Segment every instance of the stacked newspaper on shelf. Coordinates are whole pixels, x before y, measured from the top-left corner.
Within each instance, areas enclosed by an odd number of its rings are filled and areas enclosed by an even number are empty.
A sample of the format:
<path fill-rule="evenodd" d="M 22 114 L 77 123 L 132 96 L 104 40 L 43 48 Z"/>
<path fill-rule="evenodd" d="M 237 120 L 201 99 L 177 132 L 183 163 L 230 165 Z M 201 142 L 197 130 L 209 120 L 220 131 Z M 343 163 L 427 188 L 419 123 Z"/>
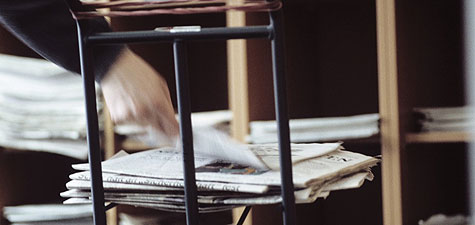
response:
<path fill-rule="evenodd" d="M 472 224 L 471 222 L 471 218 L 463 215 L 451 215 L 437 214 L 430 217 L 430 218 L 425 221 L 421 220 L 418 221 L 418 225 L 467 225 Z"/>
<path fill-rule="evenodd" d="M 85 136 L 85 116 L 83 90 L 81 77 L 65 70 L 46 60 L 6 55 L 0 55 L 0 146 L 17 149 L 51 152 L 85 160 L 87 156 Z"/>
<path fill-rule="evenodd" d="M 291 139 L 292 142 L 308 142 L 325 141 L 344 140 L 362 138 L 366 138 L 379 133 L 379 114 L 362 114 L 364 115 L 359 115 L 344 117 L 309 118 L 303 119 L 291 119 L 289 123 Z M 250 123 L 250 130 L 249 143 L 272 143 L 277 142 L 277 126 L 276 121 L 254 121 Z"/>
<path fill-rule="evenodd" d="M 13 225 L 88 225 L 93 224 L 92 206 L 88 204 L 70 205 L 56 204 L 43 204 L 39 205 L 25 205 L 4 207 L 3 210 L 4 217 Z"/>
<path fill-rule="evenodd" d="M 470 129 L 475 126 L 475 108 L 466 106 L 460 107 L 437 107 L 417 108 L 413 108 L 416 115 L 417 121 L 421 131 L 466 131 Z"/>
<path fill-rule="evenodd" d="M 230 209 L 237 206 L 261 204 L 272 204 L 281 202 L 280 188 L 281 182 L 280 177 L 278 148 L 276 144 L 264 144 L 262 145 L 245 145 L 245 148 L 233 155 L 227 152 L 215 157 L 209 149 L 204 150 L 197 146 L 195 160 L 199 208 L 200 212 L 212 212 Z M 185 210 L 183 189 L 184 184 L 181 153 L 174 148 L 162 148 L 131 154 L 121 153 L 109 160 L 102 163 L 105 197 L 106 201 L 123 204 L 173 211 L 181 211 Z M 372 179 L 370 168 L 378 163 L 379 159 L 343 150 L 341 143 L 328 143 L 324 144 L 292 144 L 293 179 L 295 188 L 296 203 L 307 203 L 314 202 L 317 198 L 329 196 L 330 191 L 360 187 L 365 179 Z M 70 175 L 71 181 L 66 184 L 68 191 L 61 193 L 63 197 L 70 198 L 64 203 L 79 203 L 90 202 L 90 176 L 88 164 L 73 165 L 74 169 L 82 171 Z"/>
<path fill-rule="evenodd" d="M 153 127 L 149 126 L 140 125 L 132 124 L 117 124 L 114 128 L 116 134 L 122 135 L 127 141 L 135 143 L 143 149 L 149 149 L 167 146 L 170 146 L 171 143 L 163 138 L 156 138 L 161 136 Z M 229 135 L 230 131 L 230 123 L 232 119 L 232 112 L 229 110 L 214 110 L 216 111 L 193 112 L 191 115 L 192 125 L 194 130 L 201 129 L 206 129 L 208 130 L 213 129 Z M 176 115 L 177 121 L 180 118 Z"/>

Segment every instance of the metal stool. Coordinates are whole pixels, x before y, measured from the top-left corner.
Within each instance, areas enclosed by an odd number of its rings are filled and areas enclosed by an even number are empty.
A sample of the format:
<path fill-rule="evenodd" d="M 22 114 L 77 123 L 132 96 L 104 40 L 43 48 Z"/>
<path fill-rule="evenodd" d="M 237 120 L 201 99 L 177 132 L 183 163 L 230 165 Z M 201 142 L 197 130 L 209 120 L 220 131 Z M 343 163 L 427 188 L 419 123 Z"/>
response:
<path fill-rule="evenodd" d="M 295 224 L 295 204 L 290 147 L 288 118 L 284 70 L 283 33 L 281 5 L 281 1 L 248 0 L 232 6 L 222 0 L 170 0 L 166 1 L 153 1 L 149 2 L 137 1 L 89 2 L 82 4 L 92 11 L 71 6 L 73 15 L 77 23 L 79 43 L 81 67 L 85 93 L 87 118 L 87 135 L 91 176 L 91 187 L 95 225 L 106 225 L 105 211 L 115 205 L 105 206 L 102 179 L 101 156 L 99 140 L 98 117 L 97 117 L 92 58 L 92 47 L 96 45 L 115 44 L 166 42 L 172 42 L 174 54 L 178 112 L 180 120 L 180 132 L 183 149 L 186 219 L 188 225 L 198 225 L 198 209 L 191 121 L 191 113 L 186 54 L 186 42 L 193 40 L 216 40 L 266 38 L 270 40 L 272 48 L 273 78 L 276 118 L 279 130 L 279 145 L 281 172 L 281 186 L 283 217 L 285 225 Z M 101 16 L 137 16 L 161 14 L 181 14 L 223 12 L 228 10 L 255 11 L 264 11 L 269 14 L 270 24 L 265 26 L 230 27 L 206 28 L 168 32 L 146 31 L 110 32 L 89 34 L 81 33 L 81 27 L 84 20 Z M 251 206 L 247 206 L 237 224 L 243 224 Z M 94 9 L 109 8 L 107 12 L 99 12 Z M 183 3 L 195 4 L 192 7 Z"/>

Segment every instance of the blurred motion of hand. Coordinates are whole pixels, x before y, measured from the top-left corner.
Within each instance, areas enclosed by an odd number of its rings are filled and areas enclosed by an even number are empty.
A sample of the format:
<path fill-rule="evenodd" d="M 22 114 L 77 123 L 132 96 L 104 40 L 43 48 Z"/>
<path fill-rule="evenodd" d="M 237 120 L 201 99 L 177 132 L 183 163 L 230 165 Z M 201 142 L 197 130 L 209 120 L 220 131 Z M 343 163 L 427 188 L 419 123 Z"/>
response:
<path fill-rule="evenodd" d="M 127 48 L 117 59 L 101 82 L 101 86 L 106 103 L 109 108 L 112 120 L 117 124 L 126 123 L 134 123 L 155 130 L 158 136 L 163 136 L 157 138 L 162 139 L 170 144 L 175 144 L 179 134 L 179 129 L 167 84 L 163 77 L 147 63 L 141 58 Z"/>

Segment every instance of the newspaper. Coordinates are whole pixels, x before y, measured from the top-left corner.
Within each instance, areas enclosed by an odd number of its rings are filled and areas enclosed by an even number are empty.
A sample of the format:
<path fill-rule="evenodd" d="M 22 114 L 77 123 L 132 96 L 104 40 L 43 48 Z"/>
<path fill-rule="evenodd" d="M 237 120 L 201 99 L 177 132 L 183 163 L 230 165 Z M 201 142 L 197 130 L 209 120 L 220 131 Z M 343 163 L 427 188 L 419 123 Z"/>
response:
<path fill-rule="evenodd" d="M 366 114 L 353 116 L 343 117 L 333 117 L 315 118 L 297 119 L 293 119 L 289 121 L 289 128 L 293 131 L 301 131 L 317 129 L 332 129 L 336 127 L 342 127 L 362 125 L 371 124 L 379 120 L 379 115 L 375 113 L 373 114 Z M 250 123 L 251 129 L 260 130 L 270 132 L 277 132 L 277 125 L 275 121 L 254 121 Z"/>
<path fill-rule="evenodd" d="M 358 188 L 362 186 L 364 181 L 368 180 L 372 181 L 374 179 L 374 175 L 370 172 L 359 172 L 342 178 L 330 183 L 324 187 L 322 191 L 331 191 L 342 190 Z"/>
<path fill-rule="evenodd" d="M 126 184 L 111 183 L 109 182 L 103 182 L 104 191 L 105 190 L 132 190 L 153 191 L 179 191 L 184 189 L 182 189 L 169 187 L 155 186 L 148 185 Z M 73 180 L 66 183 L 66 187 L 69 189 L 90 189 L 90 182 L 88 181 L 77 180 Z"/>
<path fill-rule="evenodd" d="M 174 148 L 162 148 L 132 154 L 120 153 L 108 161 L 103 162 L 104 195 L 106 200 L 114 203 L 153 208 L 177 212 L 183 212 L 185 208 L 181 153 Z M 214 212 L 244 205 L 273 204 L 281 202 L 282 198 L 280 192 L 279 150 L 276 144 L 265 144 L 263 145 L 247 145 L 246 149 L 266 165 L 266 169 L 258 169 L 197 154 L 195 158 L 196 176 L 198 190 L 197 195 L 198 207 L 200 212 Z M 297 203 L 311 203 L 317 199 L 327 197 L 331 191 L 361 187 L 365 179 L 372 180 L 371 167 L 378 163 L 378 159 L 360 154 L 342 150 L 341 143 L 326 143 L 324 144 L 291 144 L 296 204 Z M 70 175 L 71 181 L 66 185 L 69 190 L 60 194 L 66 198 L 70 198 L 64 203 L 77 203 L 90 202 L 91 192 L 90 177 L 87 164 L 72 165 L 75 169 L 87 171 L 78 172 Z"/>
<path fill-rule="evenodd" d="M 184 180 L 168 179 L 162 179 L 142 177 L 124 175 L 107 173 L 103 173 L 103 181 L 106 183 L 121 183 L 128 184 L 145 185 L 156 186 L 171 187 L 175 187 L 184 188 Z M 248 193 L 264 193 L 269 190 L 269 186 L 265 185 L 259 185 L 241 184 L 231 183 L 209 182 L 197 181 L 196 184 L 198 190 L 221 191 L 230 191 Z M 70 175 L 70 179 L 75 180 L 79 180 L 90 181 L 90 173 L 91 172 L 87 171 L 75 173 Z"/>
<path fill-rule="evenodd" d="M 262 170 L 270 168 L 251 151 L 247 146 L 237 142 L 226 134 L 210 127 L 201 127 L 193 130 L 193 144 L 195 152 L 205 158 L 212 158 L 217 160 L 233 162 L 242 165 L 252 166 L 254 168 Z M 177 149 L 180 149 L 181 141 L 177 145 Z"/>
<path fill-rule="evenodd" d="M 0 146 L 16 149 L 34 151 L 46 152 L 53 153 L 70 157 L 83 160 L 87 159 L 87 145 L 86 140 L 78 140 L 56 139 L 51 140 L 49 139 L 44 140 L 42 139 L 39 140 L 31 139 L 18 138 L 5 135 L 0 135 Z"/>
<path fill-rule="evenodd" d="M 425 221 L 421 220 L 418 221 L 418 225 L 466 225 L 473 224 L 471 218 L 467 216 L 463 215 L 452 215 L 437 214 L 433 215 Z"/>
<path fill-rule="evenodd" d="M 121 124 L 114 127 L 117 134 L 125 136 L 125 140 L 129 143 L 134 142 L 136 143 L 133 148 L 137 148 L 142 150 L 170 146 L 175 146 L 177 142 L 171 142 L 163 138 L 156 138 L 162 136 L 153 127 L 134 124 L 132 122 L 127 124 Z M 208 129 L 214 129 L 227 135 L 230 133 L 230 122 L 232 118 L 232 112 L 229 110 L 216 110 L 218 111 L 195 112 L 191 114 L 193 130 L 196 133 L 198 129 L 205 127 Z M 177 121 L 180 118 L 176 115 Z"/>
<path fill-rule="evenodd" d="M 313 156 L 309 159 L 295 164 L 293 167 L 294 185 L 297 187 L 306 187 L 307 184 L 317 181 L 325 181 L 336 176 L 342 176 L 356 170 L 361 170 L 376 164 L 378 160 L 374 158 L 360 154 L 341 150 L 336 150 L 320 149 L 320 151 L 315 151 Z M 183 179 L 181 154 L 171 149 L 156 149 L 137 153 L 103 162 L 102 167 L 104 172 L 163 179 Z M 228 169 L 224 170 L 219 167 L 213 167 L 213 163 L 219 162 L 217 160 L 204 157 L 195 156 L 195 166 L 197 167 L 196 180 L 204 181 L 234 183 L 238 182 L 245 184 L 268 185 L 280 185 L 280 172 L 275 170 L 268 170 L 264 171 L 251 168 Z M 275 145 L 273 149 L 266 145 L 266 150 L 261 152 L 260 159 L 268 165 L 276 165 L 278 160 L 277 154 L 278 150 Z M 77 164 L 72 167 L 78 170 L 89 170 L 88 164 Z M 293 148 L 300 145 L 292 145 Z M 322 157 L 316 157 L 320 155 L 326 155 Z M 333 146 L 336 144 L 332 143 L 329 145 Z"/>
<path fill-rule="evenodd" d="M 418 124 L 421 131 L 470 131 L 475 125 L 475 115 L 474 117 L 475 108 L 467 106 L 463 106 L 459 107 L 438 107 L 416 108 L 413 109 Z"/>
<path fill-rule="evenodd" d="M 469 120 L 474 118 L 475 108 L 468 106 L 461 106 L 459 107 L 418 107 L 413 109 L 414 112 L 420 115 L 423 119 L 428 120 Z"/>
<path fill-rule="evenodd" d="M 84 95 L 81 77 L 63 69 L 46 60 L 0 54 L 0 146 L 13 149 L 50 152 L 80 159 L 87 159 L 86 130 L 86 118 L 84 108 Z M 100 114 L 103 105 L 97 101 L 97 106 Z M 97 96 L 101 95 L 96 84 Z"/>
<path fill-rule="evenodd" d="M 176 212 L 185 212 L 186 207 L 182 204 L 173 204 L 153 203 L 139 202 L 123 201 L 115 200 L 114 203 L 134 206 L 139 207 L 143 207 L 157 209 L 165 211 Z M 233 205 L 220 205 L 216 206 L 207 204 L 208 205 L 198 205 L 198 209 L 200 213 L 208 213 L 224 211 L 233 209 L 241 206 Z M 93 202 L 89 199 L 83 198 L 70 198 L 63 202 L 65 204 L 84 204 Z"/>
<path fill-rule="evenodd" d="M 275 204 L 281 202 L 282 199 L 279 191 L 275 191 L 264 195 L 260 194 L 224 192 L 198 192 L 198 198 L 197 200 L 199 204 L 230 205 L 244 205 Z M 147 192 L 131 192 L 124 190 L 121 191 L 105 192 L 105 197 L 106 201 L 127 203 L 167 204 L 184 205 L 184 197 L 183 192 L 157 192 L 153 193 Z M 314 201 L 319 197 L 326 197 L 330 191 L 360 187 L 365 179 L 369 177 L 370 172 L 360 172 L 349 176 L 335 182 L 330 182 L 320 187 L 311 187 L 294 191 L 295 195 L 296 203 L 309 203 Z M 74 189 L 62 193 L 60 196 L 72 198 L 90 198 L 90 185 L 88 190 L 82 190 Z"/>
<path fill-rule="evenodd" d="M 309 118 L 303 119 L 292 119 L 289 121 L 290 135 L 291 142 L 305 142 L 326 141 L 352 139 L 369 137 L 378 133 L 379 131 L 379 114 L 364 114 L 355 116 L 341 117 Z M 250 134 L 248 138 L 250 143 L 270 143 L 277 142 L 278 138 L 277 131 L 278 131 L 276 121 L 254 121 L 250 123 Z"/>
<path fill-rule="evenodd" d="M 421 129 L 423 131 L 469 131 L 475 127 L 475 118 L 474 116 L 473 120 L 451 120 L 453 121 L 446 120 L 424 121 L 420 121 Z"/>
<path fill-rule="evenodd" d="M 137 153 L 103 162 L 102 167 L 104 172 L 151 177 L 159 178 L 178 179 L 182 178 L 182 154 L 174 148 L 161 148 Z M 279 153 L 277 144 L 251 145 L 243 145 L 237 144 L 223 153 L 219 152 L 226 147 L 220 146 L 223 142 L 209 139 L 209 141 L 218 144 L 198 144 L 198 146 L 204 145 L 208 145 L 208 148 L 197 148 L 195 158 L 195 167 L 197 168 L 214 163 L 223 161 L 235 163 L 242 165 L 257 165 L 253 169 L 264 170 L 279 170 Z M 327 143 L 323 144 L 291 144 L 292 163 L 294 164 L 304 160 L 320 156 L 342 149 L 341 143 Z M 77 170 L 89 170 L 89 164 L 77 164 L 72 167 Z M 250 163 L 245 161 L 252 158 L 255 163 Z M 145 175 L 155 170 L 157 174 Z"/>
<path fill-rule="evenodd" d="M 61 224 L 92 224 L 92 207 L 90 204 L 82 205 L 73 205 L 51 204 L 41 204 L 39 205 L 31 205 L 9 206 L 3 208 L 3 212 L 4 216 L 7 220 L 13 224 Z"/>

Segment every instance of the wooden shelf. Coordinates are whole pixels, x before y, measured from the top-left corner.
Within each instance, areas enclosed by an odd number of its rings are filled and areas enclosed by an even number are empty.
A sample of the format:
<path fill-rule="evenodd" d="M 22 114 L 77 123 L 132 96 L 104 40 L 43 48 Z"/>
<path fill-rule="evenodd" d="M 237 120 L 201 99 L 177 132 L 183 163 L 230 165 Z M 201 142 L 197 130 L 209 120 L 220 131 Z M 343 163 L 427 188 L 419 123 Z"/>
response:
<path fill-rule="evenodd" d="M 438 132 L 428 132 L 414 133 L 410 133 L 406 134 L 406 143 L 446 143 L 467 142 L 472 142 L 474 141 L 473 134 L 469 132 L 463 131 L 440 131 Z"/>

